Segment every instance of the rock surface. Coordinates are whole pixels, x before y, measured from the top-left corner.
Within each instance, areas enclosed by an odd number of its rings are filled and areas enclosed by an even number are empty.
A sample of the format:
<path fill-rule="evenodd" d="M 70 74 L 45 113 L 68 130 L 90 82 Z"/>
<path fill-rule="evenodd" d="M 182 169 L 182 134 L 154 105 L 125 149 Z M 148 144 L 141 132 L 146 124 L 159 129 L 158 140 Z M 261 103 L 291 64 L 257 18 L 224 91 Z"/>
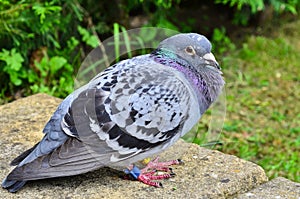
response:
<path fill-rule="evenodd" d="M 123 180 L 119 177 L 123 175 L 121 171 L 108 168 L 104 168 L 85 174 L 70 177 L 41 180 L 29 182 L 20 191 L 15 194 L 9 193 L 7 190 L 0 188 L 0 198 L 112 198 L 221 198 L 233 197 L 239 193 L 244 193 L 267 181 L 267 178 L 262 168 L 257 165 L 231 155 L 227 155 L 220 152 L 199 147 L 198 145 L 185 143 L 181 139 L 171 148 L 161 155 L 161 159 L 182 158 L 186 165 L 173 166 L 173 170 L 177 175 L 173 178 L 163 181 L 164 188 L 156 188 L 148 186 L 136 181 Z M 42 130 L 45 124 L 61 100 L 44 94 L 39 94 L 18 100 L 0 107 L 0 148 L 1 152 L 0 157 L 0 178 L 2 179 L 8 174 L 11 169 L 9 162 L 23 151 L 29 148 L 39 141 L 43 135 Z"/>
<path fill-rule="evenodd" d="M 242 194 L 241 194 L 236 198 L 239 199 L 255 199 L 259 198 L 270 199 L 300 199 L 300 183 L 296 183 L 284 178 L 280 177 L 278 177 L 262 185 L 261 185 L 254 189 L 246 193 Z"/>

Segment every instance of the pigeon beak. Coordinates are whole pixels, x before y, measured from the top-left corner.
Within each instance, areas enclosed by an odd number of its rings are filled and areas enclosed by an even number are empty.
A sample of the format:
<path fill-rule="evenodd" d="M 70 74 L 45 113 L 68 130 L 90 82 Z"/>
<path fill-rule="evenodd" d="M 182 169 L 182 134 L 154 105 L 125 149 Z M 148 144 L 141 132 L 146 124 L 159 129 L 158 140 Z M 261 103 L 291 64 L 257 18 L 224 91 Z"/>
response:
<path fill-rule="evenodd" d="M 210 66 L 212 66 L 219 70 L 221 70 L 221 69 L 213 54 L 212 53 L 208 53 L 203 56 L 203 57 L 205 61 L 205 63 L 209 65 Z"/>

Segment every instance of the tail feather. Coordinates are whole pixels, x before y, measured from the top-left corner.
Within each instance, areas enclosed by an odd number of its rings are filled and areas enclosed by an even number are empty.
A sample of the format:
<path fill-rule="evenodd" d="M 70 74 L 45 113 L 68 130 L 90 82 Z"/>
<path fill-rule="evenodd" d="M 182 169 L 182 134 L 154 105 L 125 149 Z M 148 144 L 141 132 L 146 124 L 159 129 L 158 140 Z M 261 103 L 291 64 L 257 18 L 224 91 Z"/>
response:
<path fill-rule="evenodd" d="M 14 193 L 16 192 L 24 186 L 27 181 L 21 181 L 13 180 L 9 180 L 6 178 L 5 178 L 2 183 L 2 187 L 8 190 L 9 192 Z"/>
<path fill-rule="evenodd" d="M 11 166 L 15 166 L 19 164 L 21 162 L 35 149 L 39 143 L 39 142 L 36 144 L 31 148 L 27 150 L 14 159 L 10 164 Z"/>

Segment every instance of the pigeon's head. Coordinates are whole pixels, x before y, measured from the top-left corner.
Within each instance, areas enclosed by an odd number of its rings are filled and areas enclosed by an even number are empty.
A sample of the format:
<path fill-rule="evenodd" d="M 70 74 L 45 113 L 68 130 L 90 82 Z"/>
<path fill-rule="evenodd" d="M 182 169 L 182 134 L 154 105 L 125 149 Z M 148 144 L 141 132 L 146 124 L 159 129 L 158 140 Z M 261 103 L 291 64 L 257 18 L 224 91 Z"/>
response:
<path fill-rule="evenodd" d="M 211 52 L 211 44 L 209 40 L 204 36 L 199 34 L 193 33 L 188 33 L 184 34 L 178 34 L 164 40 L 159 44 L 158 49 L 170 53 L 170 56 L 174 56 L 180 59 L 185 61 L 188 65 L 193 67 L 197 69 L 200 69 L 204 67 L 216 72 L 220 73 L 220 69 L 219 65 L 214 56 Z M 175 57 L 170 57 L 173 58 Z"/>

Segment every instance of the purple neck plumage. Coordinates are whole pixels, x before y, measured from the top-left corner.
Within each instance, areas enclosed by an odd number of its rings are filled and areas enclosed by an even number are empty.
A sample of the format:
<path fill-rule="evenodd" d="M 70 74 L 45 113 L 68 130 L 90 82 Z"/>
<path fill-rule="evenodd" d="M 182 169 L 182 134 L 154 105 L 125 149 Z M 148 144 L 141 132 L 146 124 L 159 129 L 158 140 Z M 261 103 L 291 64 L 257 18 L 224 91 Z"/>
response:
<path fill-rule="evenodd" d="M 205 100 L 208 106 L 211 104 L 213 99 L 211 99 L 208 86 L 207 84 L 201 75 L 201 74 L 197 73 L 193 68 L 189 66 L 187 62 L 181 59 L 175 57 L 173 57 L 177 55 L 172 55 L 171 54 L 172 58 L 170 58 L 170 54 L 168 54 L 169 52 L 154 51 L 150 56 L 155 61 L 159 63 L 173 68 L 176 69 L 184 74 L 195 89 L 196 90 L 201 101 Z"/>

